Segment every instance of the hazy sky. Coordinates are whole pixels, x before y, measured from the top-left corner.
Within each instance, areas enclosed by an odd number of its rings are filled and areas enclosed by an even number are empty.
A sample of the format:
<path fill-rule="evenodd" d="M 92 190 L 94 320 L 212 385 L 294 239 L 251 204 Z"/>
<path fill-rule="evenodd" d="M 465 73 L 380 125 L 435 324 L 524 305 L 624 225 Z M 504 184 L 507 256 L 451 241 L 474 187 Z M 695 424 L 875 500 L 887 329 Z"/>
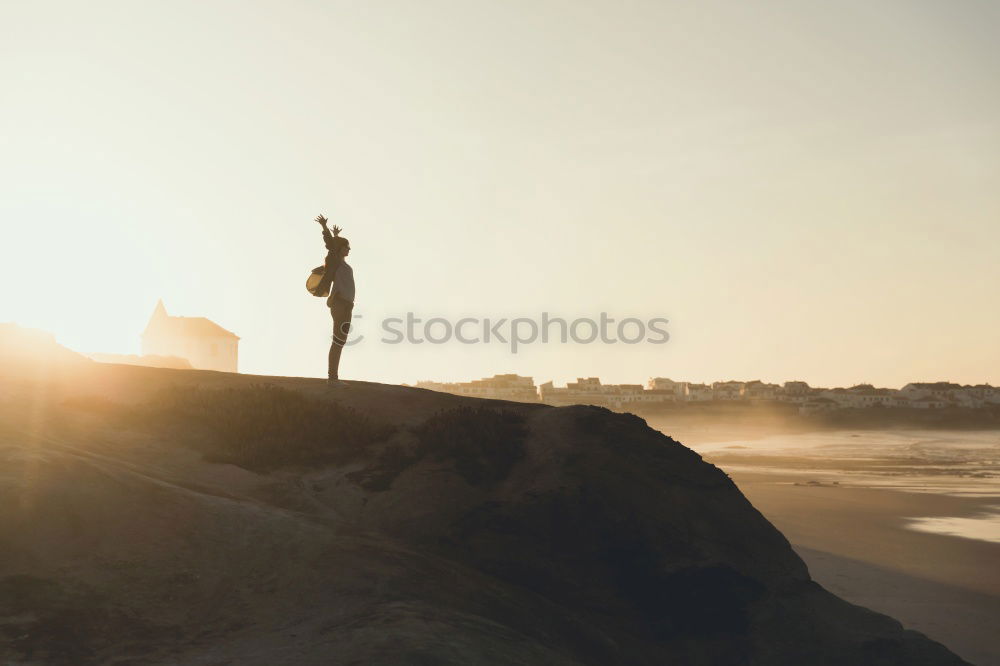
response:
<path fill-rule="evenodd" d="M 140 333 L 160 296 L 172 314 L 207 316 L 240 335 L 242 372 L 323 376 L 330 329 L 329 310 L 302 287 L 307 274 L 325 255 L 314 216 L 324 211 L 351 241 L 363 343 L 345 351 L 341 376 L 379 381 L 458 380 L 509 371 L 558 382 L 594 374 L 609 382 L 641 382 L 651 375 L 693 380 L 800 378 L 824 386 L 942 379 L 1000 382 L 1000 2 L 955 0 L 731 2 L 172 2 L 5 2 L 0 5 L 0 280 L 0 318 L 52 331 L 72 349 L 137 353 Z M 378 342 L 380 318 L 409 312 L 425 317 L 593 316 L 668 317 L 671 341 L 666 345 L 536 344 L 512 355 L 504 345 L 386 345 Z"/>

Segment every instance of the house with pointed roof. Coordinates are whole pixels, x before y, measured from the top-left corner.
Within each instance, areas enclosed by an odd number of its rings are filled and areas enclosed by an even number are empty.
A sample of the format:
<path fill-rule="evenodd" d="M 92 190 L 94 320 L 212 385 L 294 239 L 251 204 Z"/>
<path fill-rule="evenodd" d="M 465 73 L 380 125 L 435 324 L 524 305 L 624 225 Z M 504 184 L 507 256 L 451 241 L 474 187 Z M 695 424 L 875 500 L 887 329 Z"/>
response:
<path fill-rule="evenodd" d="M 172 316 L 168 314 L 162 301 L 160 299 L 141 337 L 143 355 L 173 356 L 186 359 L 193 368 L 215 370 L 234 373 L 238 371 L 238 345 L 240 337 L 204 317 L 194 317 Z"/>

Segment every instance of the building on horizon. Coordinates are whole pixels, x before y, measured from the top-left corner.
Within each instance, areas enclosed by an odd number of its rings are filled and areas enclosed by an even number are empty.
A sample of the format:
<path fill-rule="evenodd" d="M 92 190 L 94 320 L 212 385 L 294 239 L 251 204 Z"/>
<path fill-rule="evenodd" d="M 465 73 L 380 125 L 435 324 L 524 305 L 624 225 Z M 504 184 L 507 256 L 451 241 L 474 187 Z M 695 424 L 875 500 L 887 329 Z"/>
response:
<path fill-rule="evenodd" d="M 627 410 L 642 405 L 672 409 L 671 403 L 704 403 L 720 401 L 763 406 L 774 404 L 781 409 L 796 408 L 801 414 L 846 409 L 895 408 L 909 409 L 988 408 L 1000 404 L 1000 388 L 985 384 L 966 386 L 948 382 L 909 383 L 903 389 L 879 388 L 867 383 L 845 388 L 811 387 L 806 381 L 792 380 L 780 385 L 759 380 L 743 381 L 720 381 L 709 385 L 674 380 L 663 377 L 652 377 L 644 384 L 603 384 L 598 377 L 580 377 L 557 388 L 551 380 L 536 387 L 532 378 L 506 374 L 468 382 L 445 383 L 428 381 L 417 382 L 417 387 L 473 397 L 529 402 L 540 402 L 554 406 L 591 405 L 617 410 Z"/>
<path fill-rule="evenodd" d="M 713 399 L 718 400 L 739 400 L 743 398 L 745 387 L 745 382 L 729 380 L 731 381 L 721 381 L 712 383 Z"/>
<path fill-rule="evenodd" d="M 186 360 L 193 368 L 238 373 L 238 346 L 240 337 L 206 318 L 174 316 L 168 314 L 161 298 L 141 336 L 143 356 L 177 357 Z"/>
<path fill-rule="evenodd" d="M 574 382 L 567 382 L 566 387 L 555 387 L 551 381 L 539 386 L 539 397 L 542 402 L 555 406 L 578 405 L 590 405 L 606 407 L 612 409 L 619 409 L 641 403 L 674 401 L 674 394 L 665 390 L 646 391 L 641 384 L 602 384 L 598 377 L 579 378 Z"/>
<path fill-rule="evenodd" d="M 514 374 L 497 374 L 492 377 L 466 382 L 448 382 L 418 381 L 415 387 L 466 396 L 524 402 L 538 402 L 538 392 L 532 377 L 525 377 Z"/>
<path fill-rule="evenodd" d="M 654 377 L 647 380 L 646 390 L 664 396 L 664 401 L 681 401 L 686 400 L 688 382 L 678 382 L 668 378 L 660 377 Z"/>

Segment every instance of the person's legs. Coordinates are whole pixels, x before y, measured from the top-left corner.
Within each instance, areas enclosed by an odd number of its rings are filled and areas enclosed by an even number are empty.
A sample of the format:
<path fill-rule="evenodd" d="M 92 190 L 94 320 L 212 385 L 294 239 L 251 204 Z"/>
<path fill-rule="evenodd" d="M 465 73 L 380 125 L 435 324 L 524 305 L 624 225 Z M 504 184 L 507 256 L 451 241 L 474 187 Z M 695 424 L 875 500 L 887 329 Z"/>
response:
<path fill-rule="evenodd" d="M 331 314 L 333 321 L 333 334 L 328 359 L 328 379 L 334 380 L 338 379 L 340 357 L 350 329 L 352 311 L 352 307 L 336 299 L 331 307 Z"/>

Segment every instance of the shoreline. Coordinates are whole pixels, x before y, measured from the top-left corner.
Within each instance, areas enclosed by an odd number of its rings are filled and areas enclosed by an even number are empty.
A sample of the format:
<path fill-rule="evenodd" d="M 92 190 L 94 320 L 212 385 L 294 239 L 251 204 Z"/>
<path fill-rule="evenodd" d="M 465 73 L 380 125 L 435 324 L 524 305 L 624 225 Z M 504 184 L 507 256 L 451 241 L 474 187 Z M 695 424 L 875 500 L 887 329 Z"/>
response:
<path fill-rule="evenodd" d="M 809 476 L 790 473 L 733 472 L 728 474 L 752 504 L 796 545 L 893 569 L 919 578 L 1000 596 L 1000 543 L 911 529 L 907 525 L 907 519 L 921 517 L 971 517 L 981 514 L 985 507 L 997 505 L 995 499 L 951 496 L 934 493 L 919 493 L 893 489 L 808 484 Z"/>

